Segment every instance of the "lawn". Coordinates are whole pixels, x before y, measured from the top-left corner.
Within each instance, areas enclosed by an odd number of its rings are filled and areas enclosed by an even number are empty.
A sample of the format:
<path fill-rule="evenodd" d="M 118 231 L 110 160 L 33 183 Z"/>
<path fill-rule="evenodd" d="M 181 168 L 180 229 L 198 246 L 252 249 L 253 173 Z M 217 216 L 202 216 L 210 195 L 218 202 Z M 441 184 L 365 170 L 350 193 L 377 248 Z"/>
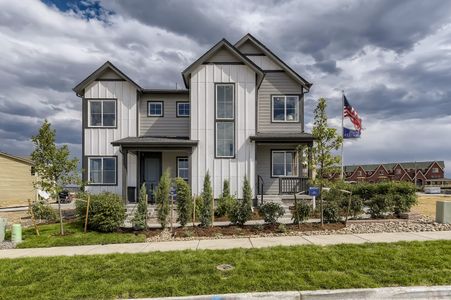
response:
<path fill-rule="evenodd" d="M 144 234 L 124 233 L 99 233 L 91 231 L 84 233 L 82 225 L 76 222 L 66 223 L 65 228 L 66 235 L 62 236 L 59 235 L 59 224 L 53 224 L 41 225 L 39 226 L 40 236 L 37 236 L 33 227 L 24 229 L 23 234 L 23 242 L 17 245 L 18 248 L 52 247 L 57 246 L 68 246 L 83 245 L 102 244 L 123 243 L 144 242 L 146 238 Z M 7 237 L 9 239 L 9 232 Z"/>
<path fill-rule="evenodd" d="M 418 196 L 418 201 L 417 205 L 413 206 L 411 210 L 413 212 L 419 213 L 435 218 L 436 202 L 437 201 L 451 201 L 451 196 L 437 195 L 422 194 Z"/>
<path fill-rule="evenodd" d="M 157 252 L 145 254 L 117 254 L 113 255 L 8 259 L 0 260 L 0 299 L 104 299 L 228 293 L 233 292 L 303 290 L 425 285 L 451 285 L 451 241 L 430 241 L 428 242 L 407 242 L 387 244 L 341 245 L 323 247 L 315 246 L 280 247 L 260 249 L 246 249 L 167 252 Z M 236 268 L 226 273 L 217 270 L 216 266 L 223 263 L 232 264 Z"/>

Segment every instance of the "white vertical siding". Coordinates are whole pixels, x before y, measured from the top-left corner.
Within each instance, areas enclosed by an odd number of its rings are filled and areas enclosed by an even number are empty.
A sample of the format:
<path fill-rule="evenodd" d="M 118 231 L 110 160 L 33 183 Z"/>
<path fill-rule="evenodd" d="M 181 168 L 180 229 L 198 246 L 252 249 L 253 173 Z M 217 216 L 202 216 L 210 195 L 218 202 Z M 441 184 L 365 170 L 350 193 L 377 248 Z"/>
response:
<path fill-rule="evenodd" d="M 88 186 L 87 190 L 94 193 L 106 191 L 115 193 L 122 194 L 122 155 L 119 151 L 119 147 L 113 147 L 111 144 L 112 141 L 131 136 L 137 136 L 137 91 L 135 87 L 126 81 L 93 81 L 85 90 L 85 98 L 113 98 L 117 99 L 117 110 L 116 114 L 117 124 L 117 128 L 106 129 L 102 128 L 83 128 L 85 138 L 84 149 L 85 156 L 97 155 L 112 156 L 117 156 L 117 167 L 118 171 L 117 178 L 118 181 L 116 186 Z M 137 162 L 136 155 L 129 154 L 128 159 L 128 184 L 132 186 L 136 186 L 136 166 Z"/>
<path fill-rule="evenodd" d="M 192 73 L 191 82 L 191 139 L 200 141 L 194 151 L 192 157 L 192 175 L 193 181 L 192 188 L 194 194 L 201 194 L 203 181 L 207 170 L 212 178 L 214 196 L 218 197 L 222 191 L 222 184 L 224 179 L 229 179 L 232 193 L 242 198 L 242 185 L 244 176 L 248 176 L 253 190 L 255 179 L 255 144 L 250 141 L 249 136 L 255 134 L 255 118 L 256 114 L 255 101 L 256 97 L 255 90 L 255 73 L 245 65 L 202 65 Z M 215 106 L 215 83 L 235 83 L 235 159 L 216 159 L 214 146 Z"/>

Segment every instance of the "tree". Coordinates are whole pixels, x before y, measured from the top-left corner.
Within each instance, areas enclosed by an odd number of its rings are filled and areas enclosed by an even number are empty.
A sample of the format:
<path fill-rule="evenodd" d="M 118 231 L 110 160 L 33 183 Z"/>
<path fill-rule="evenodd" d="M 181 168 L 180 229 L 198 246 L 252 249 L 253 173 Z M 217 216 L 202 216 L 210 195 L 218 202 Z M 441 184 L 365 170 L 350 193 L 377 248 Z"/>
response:
<path fill-rule="evenodd" d="M 177 220 L 183 228 L 187 224 L 189 219 L 191 218 L 192 212 L 192 199 L 190 186 L 188 184 L 183 178 L 178 177 L 176 180 L 176 185 L 177 205 L 176 210 L 177 208 L 177 216 L 178 214 Z"/>
<path fill-rule="evenodd" d="M 210 176 L 208 170 L 204 178 L 203 189 L 201 196 L 202 198 L 202 204 L 200 214 L 200 225 L 204 227 L 211 226 L 212 211 L 213 195 L 211 184 Z"/>
<path fill-rule="evenodd" d="M 134 216 L 133 221 L 133 226 L 137 229 L 146 229 L 147 227 L 147 215 L 148 209 L 146 184 L 144 183 L 143 183 L 140 189 L 138 202 L 137 209 Z"/>
<path fill-rule="evenodd" d="M 166 228 L 168 221 L 168 217 L 170 212 L 169 201 L 169 197 L 171 185 L 171 181 L 170 177 L 169 170 L 166 170 L 161 177 L 155 194 L 157 209 L 157 217 L 163 229 Z"/>
<path fill-rule="evenodd" d="M 338 150 L 341 146 L 343 141 L 342 136 L 340 136 L 335 128 L 329 128 L 327 122 L 328 118 L 326 113 L 327 103 L 324 98 L 320 98 L 314 112 L 314 125 L 312 130 L 312 134 L 315 140 L 312 150 L 312 159 L 311 166 L 315 167 L 317 171 L 317 176 L 314 183 L 319 185 L 321 193 L 320 196 L 321 224 L 324 224 L 323 211 L 323 201 L 322 190 L 332 176 L 338 172 L 339 166 L 341 159 L 339 155 L 334 155 L 331 151 Z"/>
<path fill-rule="evenodd" d="M 58 200 L 58 207 L 60 223 L 60 234 L 64 236 L 64 230 L 61 206 L 60 200 L 58 195 L 62 191 L 64 186 L 70 183 L 76 182 L 78 178 L 77 172 L 78 158 L 70 158 L 70 152 L 66 144 L 58 148 L 55 142 L 56 136 L 56 131 L 51 126 L 49 122 L 45 120 L 38 132 L 39 133 L 31 138 L 34 145 L 34 150 L 31 156 L 33 163 L 34 169 L 37 174 L 36 181 L 33 183 L 35 188 L 49 192 L 52 198 Z"/>
<path fill-rule="evenodd" d="M 249 181 L 245 175 L 242 189 L 243 195 L 243 199 L 240 201 L 233 201 L 233 205 L 230 210 L 228 214 L 230 220 L 232 224 L 236 224 L 242 226 L 249 220 L 251 219 L 252 215 L 252 190 Z"/>

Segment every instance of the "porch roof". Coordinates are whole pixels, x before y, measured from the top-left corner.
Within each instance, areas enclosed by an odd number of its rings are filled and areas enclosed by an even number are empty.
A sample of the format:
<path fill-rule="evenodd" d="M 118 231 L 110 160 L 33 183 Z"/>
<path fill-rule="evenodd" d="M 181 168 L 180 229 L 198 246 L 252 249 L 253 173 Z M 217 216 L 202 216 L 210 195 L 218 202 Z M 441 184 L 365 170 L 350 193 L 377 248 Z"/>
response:
<path fill-rule="evenodd" d="M 120 146 L 124 148 L 191 148 L 197 146 L 198 142 L 197 140 L 191 140 L 187 137 L 145 137 L 129 137 L 114 141 L 111 144 L 114 146 Z"/>
<path fill-rule="evenodd" d="M 277 132 L 273 133 L 259 133 L 253 136 L 249 136 L 251 141 L 266 143 L 276 142 L 281 143 L 313 143 L 314 139 L 312 134 L 302 132 L 300 133 L 284 133 Z"/>

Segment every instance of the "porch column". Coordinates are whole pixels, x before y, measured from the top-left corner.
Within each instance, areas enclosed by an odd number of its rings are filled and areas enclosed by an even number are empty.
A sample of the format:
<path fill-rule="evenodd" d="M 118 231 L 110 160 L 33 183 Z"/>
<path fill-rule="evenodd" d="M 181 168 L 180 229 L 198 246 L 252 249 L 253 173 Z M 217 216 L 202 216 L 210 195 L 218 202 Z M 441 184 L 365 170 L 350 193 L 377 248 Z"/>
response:
<path fill-rule="evenodd" d="M 126 204 L 128 203 L 128 192 L 127 190 L 128 182 L 127 178 L 128 174 L 127 165 L 128 167 L 128 152 L 125 148 L 124 150 L 121 146 L 122 160 L 122 197 L 125 205 Z"/>
<path fill-rule="evenodd" d="M 308 144 L 308 177 L 309 179 L 313 179 L 312 176 L 312 171 L 313 167 L 312 162 L 312 148 L 313 144 Z"/>

